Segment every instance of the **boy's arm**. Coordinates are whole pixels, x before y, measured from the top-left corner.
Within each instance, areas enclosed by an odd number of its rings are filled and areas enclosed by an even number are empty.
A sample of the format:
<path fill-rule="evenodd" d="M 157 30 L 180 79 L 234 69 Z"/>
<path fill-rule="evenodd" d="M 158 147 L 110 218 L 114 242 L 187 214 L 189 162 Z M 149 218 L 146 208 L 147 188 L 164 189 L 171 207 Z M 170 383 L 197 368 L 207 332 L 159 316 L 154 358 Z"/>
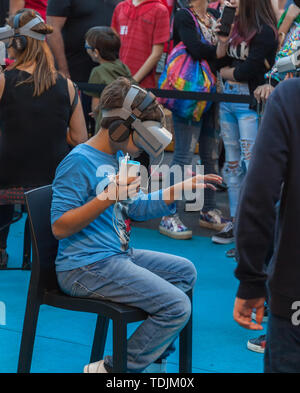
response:
<path fill-rule="evenodd" d="M 198 189 L 209 188 L 216 190 L 214 186 L 209 183 L 222 183 L 222 178 L 217 175 L 212 174 L 208 175 L 198 175 L 184 181 L 176 184 L 163 190 L 161 190 L 148 194 L 140 193 L 138 198 L 133 203 L 129 205 L 129 216 L 138 221 L 143 221 L 176 213 L 176 206 L 172 204 L 177 200 L 181 198 L 183 190 L 189 191 Z"/>
<path fill-rule="evenodd" d="M 153 45 L 151 54 L 150 55 L 135 75 L 133 75 L 134 80 L 139 83 L 155 68 L 163 53 L 164 45 L 165 44 L 155 44 L 157 45 Z"/>
<path fill-rule="evenodd" d="M 108 208 L 112 205 L 115 201 L 107 199 L 108 200 L 101 200 L 96 197 L 84 205 L 77 208 L 70 210 L 65 213 L 57 220 L 52 224 L 52 231 L 56 239 L 60 240 L 79 232 L 86 227 L 92 222 Z"/>

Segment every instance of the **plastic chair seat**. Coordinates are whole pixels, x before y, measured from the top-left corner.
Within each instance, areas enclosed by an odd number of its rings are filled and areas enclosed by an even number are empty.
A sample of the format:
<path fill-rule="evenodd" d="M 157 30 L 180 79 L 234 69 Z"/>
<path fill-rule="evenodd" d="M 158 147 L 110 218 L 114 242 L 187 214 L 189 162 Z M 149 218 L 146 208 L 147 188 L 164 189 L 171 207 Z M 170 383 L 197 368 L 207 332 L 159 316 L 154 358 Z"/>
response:
<path fill-rule="evenodd" d="M 144 320 L 147 318 L 147 313 L 140 309 L 117 303 L 108 301 L 89 298 L 85 298 L 73 297 L 66 295 L 58 289 L 46 291 L 44 295 L 44 299 L 43 303 L 54 307 L 66 309 L 74 311 L 79 311 L 100 314 L 111 319 L 121 319 L 128 323 Z"/>

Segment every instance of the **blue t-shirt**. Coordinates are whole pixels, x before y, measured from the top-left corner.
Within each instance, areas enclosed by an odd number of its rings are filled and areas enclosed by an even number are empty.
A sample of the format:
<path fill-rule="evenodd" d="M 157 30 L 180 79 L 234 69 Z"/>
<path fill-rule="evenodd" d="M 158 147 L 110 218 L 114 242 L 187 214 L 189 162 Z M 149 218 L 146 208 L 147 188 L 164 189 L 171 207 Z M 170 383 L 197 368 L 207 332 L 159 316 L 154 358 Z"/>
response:
<path fill-rule="evenodd" d="M 149 194 L 140 193 L 129 203 L 119 203 L 108 208 L 95 220 L 79 232 L 67 238 L 60 240 L 56 260 L 56 271 L 67 271 L 99 261 L 114 255 L 128 252 L 130 232 L 128 218 L 132 218 L 137 221 L 142 221 L 174 213 L 176 209 L 174 204 L 167 206 L 162 199 L 162 190 Z M 110 155 L 100 151 L 86 144 L 82 144 L 75 147 L 71 152 L 58 166 L 53 184 L 53 195 L 51 211 L 51 220 L 52 224 L 68 211 L 82 206 L 100 194 L 109 183 L 109 175 L 118 173 L 120 154 Z"/>

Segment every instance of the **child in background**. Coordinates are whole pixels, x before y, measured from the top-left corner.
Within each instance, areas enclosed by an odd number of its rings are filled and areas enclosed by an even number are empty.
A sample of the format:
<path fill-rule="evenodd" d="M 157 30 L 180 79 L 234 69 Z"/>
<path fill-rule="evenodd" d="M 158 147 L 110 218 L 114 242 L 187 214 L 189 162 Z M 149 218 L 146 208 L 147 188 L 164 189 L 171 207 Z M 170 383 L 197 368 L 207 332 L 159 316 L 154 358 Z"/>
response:
<path fill-rule="evenodd" d="M 131 80 L 132 78 L 129 68 L 119 60 L 120 40 L 116 33 L 109 27 L 103 26 L 98 26 L 89 29 L 85 36 L 86 40 L 85 47 L 89 55 L 94 62 L 99 63 L 92 71 L 89 79 L 89 83 L 94 84 L 107 85 L 109 84 L 119 77 L 123 76 Z M 95 132 L 98 132 L 102 116 L 99 107 L 100 97 L 101 93 L 95 92 L 86 92 L 86 94 L 92 96 L 92 111 L 90 115 L 95 119 Z"/>

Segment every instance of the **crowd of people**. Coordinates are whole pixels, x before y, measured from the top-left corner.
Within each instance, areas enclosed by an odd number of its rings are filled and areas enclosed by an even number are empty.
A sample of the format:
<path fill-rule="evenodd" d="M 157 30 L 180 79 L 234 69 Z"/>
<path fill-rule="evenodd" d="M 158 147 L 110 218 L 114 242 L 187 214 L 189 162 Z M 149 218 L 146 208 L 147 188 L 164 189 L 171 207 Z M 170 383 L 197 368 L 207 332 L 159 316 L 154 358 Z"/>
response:
<path fill-rule="evenodd" d="M 7 40 L 7 66 L 0 76 L 0 267 L 5 268 L 8 262 L 7 239 L 16 204 L 24 204 L 25 191 L 47 184 L 54 185 L 51 218 L 53 233 L 59 242 L 56 266 L 58 282 L 62 291 L 72 296 L 101 298 L 142 308 L 150 315 L 128 340 L 128 371 L 133 372 L 164 372 L 167 357 L 174 351 L 174 341 L 190 316 L 191 306 L 187 293 L 194 288 L 197 272 L 192 262 L 177 256 L 129 248 L 130 218 L 137 221 L 161 217 L 158 230 L 162 235 L 181 240 L 191 239 L 193 232 L 183 223 L 176 207 L 178 190 L 204 188 L 204 203 L 199 213 L 199 226 L 215 231 L 211 241 L 220 244 L 237 244 L 228 254 L 237 260 L 236 276 L 240 282 L 234 309 L 234 319 L 247 329 L 260 330 L 263 318 L 269 318 L 268 335 L 249 340 L 248 349 L 265 353 L 265 372 L 299 371 L 299 329 L 290 322 L 292 305 L 297 299 L 297 269 L 296 226 L 290 223 L 297 219 L 297 145 L 299 141 L 297 122 L 298 64 L 281 73 L 277 62 L 297 52 L 300 35 L 300 2 L 280 0 L 223 0 L 212 2 L 205 0 L 178 1 L 174 0 L 12 0 L 0 3 L 13 33 Z M 198 121 L 172 111 L 175 145 L 170 167 L 177 165 L 183 170 L 193 162 L 197 144 L 204 175 L 196 175 L 191 171 L 180 184 L 171 177 L 170 187 L 155 193 L 141 191 L 141 177 L 128 178 L 124 184 L 119 177 L 119 160 L 127 153 L 146 168 L 151 177 L 152 150 L 140 139 L 151 137 L 149 144 L 157 142 L 156 136 L 165 132 L 165 110 L 147 89 L 158 88 L 160 76 L 168 65 L 168 57 L 178 44 L 183 44 L 193 61 L 207 64 L 219 93 L 252 96 L 251 103 L 233 102 L 210 103 Z M 233 8 L 235 15 L 228 35 L 220 34 L 222 12 L 226 6 Z M 84 372 L 112 372 L 112 358 L 108 356 L 102 361 L 85 366 Z M 216 187 L 227 189 L 229 217 L 217 207 Z M 106 86 L 102 93 L 93 90 L 79 91 L 76 84 L 81 82 Z M 99 175 L 100 166 L 111 167 L 113 172 Z M 120 192 L 131 195 L 125 200 L 119 200 Z M 19 34 L 20 27 L 28 33 Z"/>

